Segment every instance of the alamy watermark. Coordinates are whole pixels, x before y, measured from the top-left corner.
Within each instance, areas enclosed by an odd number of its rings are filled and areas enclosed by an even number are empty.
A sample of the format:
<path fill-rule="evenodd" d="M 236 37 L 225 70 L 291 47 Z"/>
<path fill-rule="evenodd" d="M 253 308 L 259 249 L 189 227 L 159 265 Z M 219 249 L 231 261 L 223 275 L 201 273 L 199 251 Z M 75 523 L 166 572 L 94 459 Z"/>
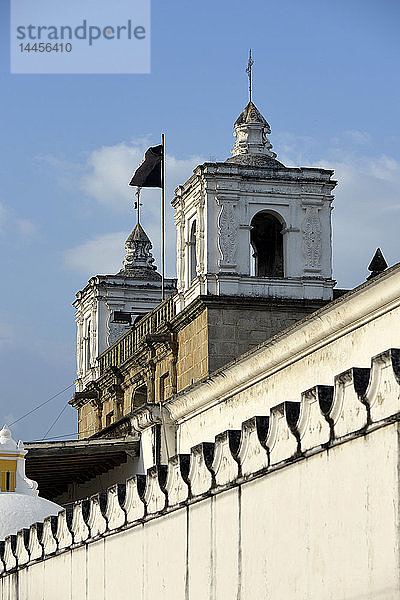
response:
<path fill-rule="evenodd" d="M 34 0 L 11 0 L 11 31 L 10 40 L 11 72 L 29 74 L 46 73 L 150 73 L 150 0 L 84 0 Z"/>

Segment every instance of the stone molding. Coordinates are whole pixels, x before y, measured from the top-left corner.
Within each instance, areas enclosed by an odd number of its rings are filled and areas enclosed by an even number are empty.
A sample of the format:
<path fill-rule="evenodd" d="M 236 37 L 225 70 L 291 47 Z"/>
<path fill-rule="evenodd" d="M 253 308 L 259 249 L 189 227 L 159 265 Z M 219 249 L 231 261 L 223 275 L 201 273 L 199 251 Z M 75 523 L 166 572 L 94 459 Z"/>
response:
<path fill-rule="evenodd" d="M 157 403 L 153 405 L 146 405 L 137 409 L 129 415 L 130 420 L 132 429 L 137 432 L 141 432 L 151 426 L 155 424 L 160 424 L 162 421 L 160 407 Z"/>
<path fill-rule="evenodd" d="M 228 485 L 235 481 L 239 474 L 239 470 L 237 458 L 237 454 L 240 443 L 241 431 L 235 430 L 228 430 L 216 436 L 215 441 L 215 449 L 213 462 L 211 468 L 215 476 L 215 483 L 217 487 L 223 487 Z"/>
<path fill-rule="evenodd" d="M 190 455 L 188 454 L 179 454 L 170 458 L 168 465 L 168 471 L 165 486 L 168 502 L 168 507 L 172 507 L 183 504 L 189 497 L 189 493 L 190 489 L 188 475 L 189 477 Z"/>
<path fill-rule="evenodd" d="M 104 513 L 105 518 L 107 522 L 107 526 L 108 530 L 111 530 L 119 528 L 126 524 L 126 513 L 123 507 L 126 494 L 126 484 L 115 484 L 109 488 L 106 498 L 106 507 Z"/>
<path fill-rule="evenodd" d="M 269 458 L 268 449 L 266 445 L 266 439 L 268 434 L 269 424 L 269 417 L 255 416 L 242 423 L 242 430 L 239 449 L 237 455 L 238 461 L 241 468 L 241 473 L 244 477 L 249 476 L 262 470 L 267 468 L 269 464 Z"/>
<path fill-rule="evenodd" d="M 50 516 L 45 518 L 43 524 L 43 529 L 41 543 L 42 541 L 44 555 L 47 556 L 53 554 L 57 551 L 58 547 L 57 540 L 55 536 L 58 526 L 58 516 Z"/>
<path fill-rule="evenodd" d="M 122 507 L 126 514 L 126 519 L 128 524 L 139 522 L 145 515 L 144 491 L 146 486 L 146 475 L 135 475 L 134 477 L 130 478 L 126 481 L 126 491 L 125 500 Z"/>
<path fill-rule="evenodd" d="M 188 478 L 190 483 L 191 496 L 203 496 L 209 492 L 213 484 L 213 474 L 211 466 L 212 464 L 214 453 L 214 444 L 205 442 L 195 445 L 191 450 L 190 465 Z"/>
<path fill-rule="evenodd" d="M 300 443 L 303 452 L 328 443 L 331 437 L 331 431 L 330 426 L 326 418 L 326 411 L 330 409 L 332 403 L 333 387 L 329 386 L 315 386 L 302 394 L 302 398 L 298 420 L 296 424 Z"/>
<path fill-rule="evenodd" d="M 295 468 L 295 463 L 317 452 L 326 452 L 335 445 L 342 444 L 400 420 L 400 349 L 389 349 L 371 359 L 371 369 L 351 369 L 338 375 L 333 386 L 316 386 L 302 393 L 300 402 L 284 402 L 272 408 L 270 417 L 257 416 L 245 421 L 240 430 L 228 430 L 216 436 L 215 443 L 201 443 L 191 449 L 191 454 L 171 457 L 167 465 L 157 465 L 149 469 L 146 476 L 138 474 L 123 484 L 112 485 L 106 493 L 99 493 L 89 499 L 75 502 L 73 506 L 61 511 L 57 517 L 47 517 L 43 523 L 36 523 L 0 542 L 0 577 L 37 562 L 84 545 L 103 537 L 158 517 L 167 516 L 168 512 L 242 484 L 252 478 L 265 477 L 277 470 L 288 467 Z"/>
<path fill-rule="evenodd" d="M 107 502 L 107 495 L 104 493 L 99 493 L 94 495 L 90 499 L 89 510 L 89 514 L 86 523 L 89 529 L 90 533 L 90 537 L 94 539 L 104 534 L 107 529 L 107 522 L 104 516 L 105 507 Z"/>
<path fill-rule="evenodd" d="M 59 550 L 65 549 L 72 545 L 73 541 L 73 537 L 71 531 L 73 511 L 72 507 L 68 507 L 60 512 L 58 516 L 58 524 L 56 533 L 56 537 L 58 541 L 58 546 Z"/>

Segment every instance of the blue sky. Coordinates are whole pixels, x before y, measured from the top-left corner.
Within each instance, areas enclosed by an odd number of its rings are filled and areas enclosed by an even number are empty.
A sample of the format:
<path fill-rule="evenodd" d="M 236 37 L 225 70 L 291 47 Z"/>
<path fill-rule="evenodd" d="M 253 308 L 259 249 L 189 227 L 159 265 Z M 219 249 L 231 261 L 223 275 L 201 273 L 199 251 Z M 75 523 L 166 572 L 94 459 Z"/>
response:
<path fill-rule="evenodd" d="M 365 280 L 367 264 L 377 246 L 381 247 L 390 265 L 399 260 L 398 234 L 400 161 L 398 42 L 400 4 L 394 0 L 303 1 L 231 0 L 193 2 L 173 0 L 152 2 L 152 67 L 150 75 L 9 75 L 9 6 L 5 0 L 1 4 L 0 102 L 1 136 L 0 246 L 2 291 L 0 309 L 1 420 L 9 423 L 73 382 L 75 366 L 75 327 L 72 300 L 92 274 L 118 271 L 123 252 L 123 241 L 134 224 L 130 195 L 126 183 L 148 144 L 159 143 L 161 130 L 167 134 L 169 193 L 189 176 L 193 167 L 202 160 L 227 158 L 233 143 L 232 124 L 247 101 L 246 61 L 249 46 L 255 50 L 254 101 L 272 126 L 271 140 L 280 160 L 289 165 L 318 165 L 335 169 L 338 180 L 334 214 L 334 275 L 341 287 L 352 287 Z M 40 440 L 72 394 L 71 388 L 43 408 L 14 426 L 15 437 Z M 158 196 L 148 191 L 143 224 L 158 247 Z M 76 432 L 76 413 L 68 406 L 50 434 L 56 437 Z M 174 275 L 174 233 L 169 210 L 168 273 Z"/>

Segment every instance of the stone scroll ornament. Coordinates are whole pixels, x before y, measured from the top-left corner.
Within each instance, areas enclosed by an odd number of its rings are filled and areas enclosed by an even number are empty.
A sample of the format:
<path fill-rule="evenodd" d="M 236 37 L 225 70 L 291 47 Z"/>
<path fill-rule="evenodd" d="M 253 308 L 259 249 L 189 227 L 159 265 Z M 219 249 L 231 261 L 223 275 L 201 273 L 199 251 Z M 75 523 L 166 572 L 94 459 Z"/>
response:
<path fill-rule="evenodd" d="M 219 228 L 220 232 L 219 239 L 219 246 L 222 256 L 221 262 L 227 265 L 234 265 L 237 246 L 237 239 L 238 221 L 236 207 L 233 203 L 229 202 L 222 205 L 222 208 L 219 219 Z"/>
<path fill-rule="evenodd" d="M 303 225 L 303 245 L 306 262 L 306 268 L 316 269 L 320 269 L 321 265 L 322 240 L 321 237 L 321 225 L 317 207 L 309 206 L 311 207 L 306 207 L 306 213 Z"/>

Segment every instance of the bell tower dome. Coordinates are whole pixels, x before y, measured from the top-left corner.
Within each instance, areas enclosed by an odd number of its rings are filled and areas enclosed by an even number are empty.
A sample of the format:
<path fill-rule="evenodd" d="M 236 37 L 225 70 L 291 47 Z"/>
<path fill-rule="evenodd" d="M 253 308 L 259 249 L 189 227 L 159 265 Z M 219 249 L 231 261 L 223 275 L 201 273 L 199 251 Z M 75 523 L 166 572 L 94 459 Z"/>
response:
<path fill-rule="evenodd" d="M 332 299 L 334 283 L 332 279 L 331 253 L 331 206 L 333 199 L 332 191 L 337 183 L 332 180 L 333 171 L 320 168 L 298 167 L 287 167 L 277 160 L 268 136 L 271 131 L 269 124 L 251 100 L 238 117 L 234 125 L 235 142 L 231 157 L 224 162 L 207 162 L 197 167 L 189 181 L 176 189 L 173 201 L 177 231 L 177 268 L 178 284 L 177 309 L 181 310 L 196 297 L 202 295 L 231 296 L 256 296 L 298 300 L 305 299 L 327 301 Z"/>
<path fill-rule="evenodd" d="M 234 136 L 237 138 L 232 152 L 233 156 L 255 154 L 266 156 L 270 158 L 276 158 L 276 154 L 271 151 L 272 145 L 266 136 L 272 132 L 268 123 L 258 110 L 252 101 L 250 101 L 239 116 L 234 124 Z"/>

